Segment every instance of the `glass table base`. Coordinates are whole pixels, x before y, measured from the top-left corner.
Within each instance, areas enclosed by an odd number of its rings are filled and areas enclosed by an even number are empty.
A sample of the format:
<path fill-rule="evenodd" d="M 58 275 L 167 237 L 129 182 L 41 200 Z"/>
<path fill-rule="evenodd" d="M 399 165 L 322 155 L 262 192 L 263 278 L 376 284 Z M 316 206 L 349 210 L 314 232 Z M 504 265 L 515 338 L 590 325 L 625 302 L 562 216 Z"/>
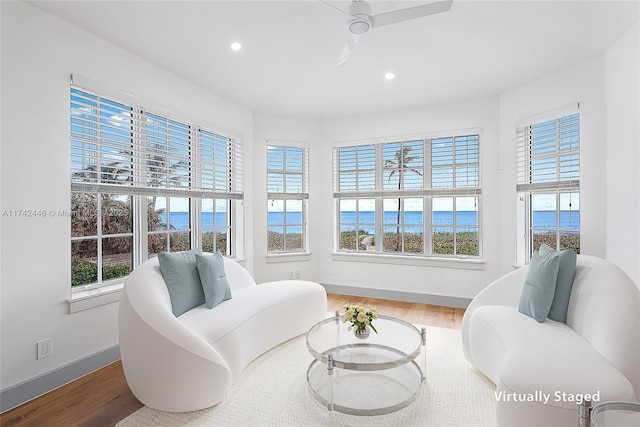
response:
<path fill-rule="evenodd" d="M 415 400 L 423 382 L 422 372 L 417 364 L 412 361 L 401 366 L 380 371 L 354 371 L 338 369 L 333 369 L 333 410 L 350 415 L 382 415 L 397 411 L 405 407 Z M 331 384 L 327 371 L 327 366 L 314 359 L 307 371 L 307 381 L 312 394 L 319 403 L 327 407 Z"/>

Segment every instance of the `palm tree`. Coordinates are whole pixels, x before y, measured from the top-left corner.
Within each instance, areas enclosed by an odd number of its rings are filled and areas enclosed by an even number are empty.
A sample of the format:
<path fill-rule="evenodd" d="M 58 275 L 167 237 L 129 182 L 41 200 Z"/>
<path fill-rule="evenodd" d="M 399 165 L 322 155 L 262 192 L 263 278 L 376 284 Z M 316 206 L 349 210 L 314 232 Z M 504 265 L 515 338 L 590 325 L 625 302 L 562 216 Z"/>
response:
<path fill-rule="evenodd" d="M 170 162 L 172 150 L 163 143 L 148 142 L 146 150 L 146 178 L 148 187 L 179 187 L 190 179 L 190 166 L 188 161 L 182 160 L 175 162 Z M 81 171 L 73 172 L 73 180 L 84 182 L 97 182 L 116 184 L 126 184 L 132 181 L 133 177 L 132 166 L 133 152 L 126 150 L 120 150 L 117 154 L 121 158 L 126 160 L 115 160 L 106 164 L 85 166 Z M 151 204 L 155 210 L 156 196 L 153 194 Z"/>
<path fill-rule="evenodd" d="M 422 173 L 418 170 L 407 165 L 416 160 L 420 159 L 420 156 L 411 156 L 412 147 L 403 145 L 395 152 L 393 160 L 389 159 L 384 162 L 384 168 L 392 170 L 391 171 L 387 180 L 390 182 L 395 173 L 398 172 L 398 191 L 404 188 L 404 177 L 407 172 L 413 172 L 422 177 Z M 399 196 L 398 201 L 397 217 L 396 244 L 396 251 L 400 252 L 400 227 L 401 205 L 401 199 Z"/>
<path fill-rule="evenodd" d="M 147 148 L 146 171 L 148 185 L 152 187 L 177 187 L 190 179 L 188 162 L 181 160 L 173 163 L 169 162 L 171 149 L 162 144 L 150 143 Z M 73 173 L 72 178 L 74 182 L 99 182 L 123 185 L 123 193 L 127 193 L 125 185 L 131 182 L 133 178 L 131 162 L 133 152 L 126 150 L 122 150 L 117 153 L 125 161 L 115 160 L 99 165 L 93 164 Z M 72 217 L 72 236 L 79 236 L 96 235 L 98 222 L 97 215 L 97 201 L 94 195 L 81 193 L 72 193 L 71 201 Z M 109 230 L 113 233 L 126 232 L 131 232 L 131 218 L 132 214 L 130 204 L 113 199 L 113 194 L 104 193 L 100 195 L 103 208 L 103 213 L 101 219 L 101 226 L 103 230 Z M 156 230 L 162 222 L 161 215 L 165 209 L 156 209 L 156 198 L 155 193 L 147 203 L 147 209 L 148 231 Z M 83 257 L 96 252 L 96 240 L 82 240 L 75 243 L 73 255 Z M 107 214 L 109 205 L 112 212 L 127 212 L 123 215 L 115 216 Z M 154 240 L 149 245 L 160 247 L 158 242 Z M 122 251 L 126 252 L 130 251 L 130 247 L 123 247 Z"/>
<path fill-rule="evenodd" d="M 96 182 L 94 181 L 122 184 L 130 182 L 132 178 L 132 174 L 130 168 L 128 168 L 119 161 L 112 161 L 107 164 L 98 165 L 94 164 L 85 167 L 80 171 L 73 172 L 74 181 L 89 182 Z M 127 152 L 120 152 L 120 154 L 124 153 L 127 154 Z M 98 180 L 99 173 L 100 175 Z"/>

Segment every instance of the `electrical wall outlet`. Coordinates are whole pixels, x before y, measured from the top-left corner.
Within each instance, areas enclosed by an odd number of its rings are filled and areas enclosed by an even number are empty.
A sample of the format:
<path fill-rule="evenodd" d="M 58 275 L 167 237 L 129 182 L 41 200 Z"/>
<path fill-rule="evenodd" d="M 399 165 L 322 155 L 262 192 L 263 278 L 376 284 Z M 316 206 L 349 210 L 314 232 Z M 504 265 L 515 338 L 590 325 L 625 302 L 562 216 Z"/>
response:
<path fill-rule="evenodd" d="M 298 270 L 294 270 L 296 271 L 289 271 L 288 274 L 288 279 L 292 280 L 295 279 L 300 279 L 301 277 L 301 272 Z"/>
<path fill-rule="evenodd" d="M 52 342 L 51 337 L 47 339 L 37 342 L 37 359 L 39 360 L 48 357 L 52 354 Z"/>

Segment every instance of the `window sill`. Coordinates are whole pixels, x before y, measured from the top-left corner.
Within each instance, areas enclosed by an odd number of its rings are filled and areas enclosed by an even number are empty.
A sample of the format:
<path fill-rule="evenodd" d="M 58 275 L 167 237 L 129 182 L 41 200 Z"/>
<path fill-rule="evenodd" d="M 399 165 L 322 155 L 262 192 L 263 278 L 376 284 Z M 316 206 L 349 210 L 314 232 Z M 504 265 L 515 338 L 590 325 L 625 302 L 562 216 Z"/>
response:
<path fill-rule="evenodd" d="M 300 253 L 286 253 L 266 255 L 265 259 L 266 263 L 292 262 L 298 262 L 309 261 L 311 256 L 311 252 L 304 252 Z"/>
<path fill-rule="evenodd" d="M 104 286 L 98 288 L 74 292 L 72 294 L 71 298 L 67 300 L 69 307 L 69 313 L 74 313 L 119 301 L 124 284 L 123 282 Z"/>
<path fill-rule="evenodd" d="M 429 267 L 448 268 L 474 270 L 485 270 L 485 263 L 482 259 L 458 258 L 440 258 L 416 256 L 388 255 L 372 254 L 333 252 L 332 257 L 333 261 L 360 262 L 383 264 L 406 265 Z"/>
<path fill-rule="evenodd" d="M 71 298 L 67 300 L 70 314 L 112 303 L 120 301 L 120 297 L 124 286 L 124 281 L 109 284 L 97 287 L 91 285 L 85 286 L 85 290 L 73 290 Z M 244 267 L 246 267 L 246 258 L 234 258 L 234 260 Z M 77 287 L 82 289 L 82 286 Z"/>

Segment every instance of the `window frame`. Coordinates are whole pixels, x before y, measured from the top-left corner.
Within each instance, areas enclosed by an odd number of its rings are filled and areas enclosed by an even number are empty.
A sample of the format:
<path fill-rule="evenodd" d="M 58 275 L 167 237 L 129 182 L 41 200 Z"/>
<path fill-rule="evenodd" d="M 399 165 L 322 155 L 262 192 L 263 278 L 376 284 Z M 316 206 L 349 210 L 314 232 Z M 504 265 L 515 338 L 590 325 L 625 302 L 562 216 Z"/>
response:
<path fill-rule="evenodd" d="M 564 227 L 561 220 L 563 209 L 562 196 L 577 197 L 578 215 L 580 215 L 580 168 L 581 118 L 579 104 L 573 104 L 543 114 L 519 120 L 516 124 L 516 167 L 517 221 L 518 233 L 516 263 L 520 265 L 527 265 L 536 248 L 536 239 L 538 244 L 548 242 L 533 237 L 540 232 L 556 234 L 553 249 L 560 250 L 565 249 L 562 243 L 562 236 L 577 235 L 577 253 L 580 249 L 580 228 Z M 534 226 L 534 203 L 533 199 L 538 196 L 545 196 L 555 204 L 555 208 L 547 211 L 555 211 L 555 225 L 544 227 Z M 538 127 L 548 133 L 552 123 L 554 128 L 552 148 L 548 136 L 540 137 L 539 147 L 535 147 L 534 128 Z M 569 200 L 569 217 L 572 218 L 573 201 Z M 568 123 L 563 131 L 563 121 Z M 533 165 L 544 165 L 537 168 Z"/>
<path fill-rule="evenodd" d="M 132 231 L 132 254 L 131 271 L 149 258 L 148 235 L 188 233 L 189 248 L 202 247 L 202 200 L 213 200 L 214 206 L 217 200 L 223 200 L 227 207 L 225 227 L 216 227 L 214 218 L 214 230 L 223 229 L 227 233 L 226 248 L 221 248 L 225 255 L 236 257 L 242 254 L 242 245 L 237 239 L 236 224 L 242 224 L 243 176 L 243 144 L 241 136 L 227 131 L 219 132 L 211 125 L 199 126 L 195 120 L 184 120 L 177 114 L 157 109 L 146 109 L 135 105 L 141 103 L 141 99 L 109 90 L 91 89 L 91 80 L 79 79 L 89 84 L 74 84 L 73 77 L 70 88 L 70 153 L 71 157 L 70 170 L 71 194 L 80 193 L 95 194 L 98 199 L 112 193 L 130 196 Z M 109 101 L 127 107 L 130 115 L 123 128 L 127 128 L 128 138 L 121 134 L 123 151 L 131 169 L 124 168 L 128 176 L 121 181 L 105 182 L 98 174 L 102 174 L 99 153 L 103 144 L 103 136 L 96 130 L 91 138 L 85 138 L 90 133 L 74 134 L 77 124 L 74 119 L 83 107 L 87 116 L 94 115 L 93 121 L 99 125 L 102 110 L 97 104 L 94 110 L 78 101 L 74 108 L 74 96 L 95 99 L 99 102 Z M 149 158 L 149 144 L 153 144 L 147 134 L 150 122 L 159 118 L 167 122 L 167 129 L 172 126 L 182 125 L 184 137 L 181 159 L 183 173 L 172 183 L 150 184 L 148 177 L 152 167 Z M 189 221 L 188 228 L 184 230 L 148 230 L 148 197 L 162 197 L 169 201 L 173 199 L 181 199 L 186 202 Z M 206 146 L 202 139 L 205 132 L 222 139 L 223 160 L 222 185 L 218 185 L 216 178 L 216 162 L 206 171 L 207 165 L 204 153 Z M 72 294 L 109 286 L 124 282 L 126 275 L 112 280 L 101 280 L 101 272 L 104 266 L 97 257 L 98 276 L 95 282 L 71 286 Z M 86 175 L 85 179 L 78 179 L 78 172 L 93 163 L 100 172 Z M 171 137 L 166 135 L 165 164 L 175 157 L 170 153 Z M 72 242 L 84 239 L 72 236 Z M 117 157 L 108 150 L 106 156 Z M 212 182 L 214 187 L 206 186 L 206 182 Z M 169 245 L 164 250 L 171 250 Z M 214 177 L 207 181 L 208 176 Z M 99 233 L 95 238 L 100 239 Z"/>
<path fill-rule="evenodd" d="M 134 235 L 133 216 L 131 215 L 129 226 L 131 231 L 116 233 L 105 233 L 102 219 L 106 216 L 120 215 L 120 212 L 110 212 L 103 204 L 104 196 L 112 196 L 113 194 L 97 193 L 88 193 L 72 192 L 72 199 L 74 194 L 94 196 L 95 200 L 95 220 L 96 234 L 77 236 L 73 236 L 73 223 L 72 228 L 71 244 L 86 242 L 95 241 L 96 249 L 95 257 L 97 281 L 106 285 L 110 285 L 122 280 L 121 278 L 108 279 L 104 279 L 104 265 L 102 261 L 105 256 L 104 251 L 104 247 L 105 239 L 131 238 L 130 270 L 132 269 L 134 254 L 134 248 L 133 241 Z M 128 214 L 133 213 L 133 196 L 129 194 L 115 194 L 117 196 L 128 197 L 129 210 Z M 81 284 L 73 286 L 72 282 L 72 288 L 80 286 L 90 286 L 95 284 Z M 76 218 L 71 209 L 72 218 Z M 72 265 L 75 262 L 72 256 Z M 82 258 L 77 260 L 81 262 Z"/>
<path fill-rule="evenodd" d="M 297 141 L 268 140 L 266 147 L 266 171 L 267 217 L 266 224 L 267 236 L 266 248 L 267 258 L 272 257 L 292 256 L 309 254 L 308 209 L 309 190 L 308 189 L 309 150 L 307 142 Z M 300 203 L 300 222 L 289 223 L 288 206 L 291 202 Z M 291 232 L 294 236 L 300 233 L 301 247 L 292 249 L 286 247 L 289 241 L 288 232 L 290 228 L 298 229 L 301 233 Z M 273 228 L 282 229 L 282 250 L 273 249 L 271 235 Z M 273 212 L 282 212 L 282 221 L 278 223 L 270 223 L 269 214 Z M 288 176 L 300 176 L 299 182 L 294 179 L 294 189 L 289 186 Z M 300 157 L 300 162 L 295 161 L 293 167 L 290 168 L 289 156 Z M 281 210 L 269 210 L 270 206 L 276 205 L 281 206 Z M 281 182 L 282 186 L 273 187 L 276 180 Z M 270 157 L 277 152 L 281 152 L 281 156 Z"/>
<path fill-rule="evenodd" d="M 380 259 L 389 257 L 404 261 L 411 259 L 482 262 L 483 258 L 482 251 L 481 161 L 480 146 L 481 132 L 478 128 L 443 134 L 432 134 L 354 142 L 335 143 L 333 147 L 333 170 L 335 215 L 334 254 L 340 259 L 353 255 L 362 258 Z M 477 212 L 476 216 L 477 228 L 478 254 L 474 256 L 450 254 L 434 254 L 432 244 L 433 232 L 433 199 L 442 196 L 473 196 L 477 198 Z M 448 137 L 455 139 L 469 136 L 475 137 L 475 171 L 477 178 L 474 187 L 432 188 L 432 141 Z M 384 227 L 389 227 L 384 218 L 384 200 L 399 199 L 402 206 L 407 199 L 422 199 L 422 224 L 415 225 L 422 230 L 422 251 L 418 253 L 406 251 L 404 246 L 400 252 L 390 252 L 383 249 Z M 402 148 L 404 143 L 420 141 L 422 146 L 422 188 L 415 187 L 390 190 L 384 185 L 387 178 L 384 165 L 385 161 L 382 153 L 385 144 L 399 143 Z M 341 200 L 373 199 L 375 204 L 375 245 L 365 250 L 354 250 L 341 248 L 341 232 L 345 223 L 341 216 Z M 373 145 L 375 152 L 375 186 L 365 185 L 366 190 L 358 191 L 359 183 L 351 184 L 348 192 L 341 185 L 341 150 Z M 406 223 L 390 224 L 395 228 L 412 227 Z M 402 207 L 401 216 L 405 219 L 406 208 Z M 454 159 L 454 176 L 456 163 Z M 356 164 L 353 170 L 359 169 Z"/>

